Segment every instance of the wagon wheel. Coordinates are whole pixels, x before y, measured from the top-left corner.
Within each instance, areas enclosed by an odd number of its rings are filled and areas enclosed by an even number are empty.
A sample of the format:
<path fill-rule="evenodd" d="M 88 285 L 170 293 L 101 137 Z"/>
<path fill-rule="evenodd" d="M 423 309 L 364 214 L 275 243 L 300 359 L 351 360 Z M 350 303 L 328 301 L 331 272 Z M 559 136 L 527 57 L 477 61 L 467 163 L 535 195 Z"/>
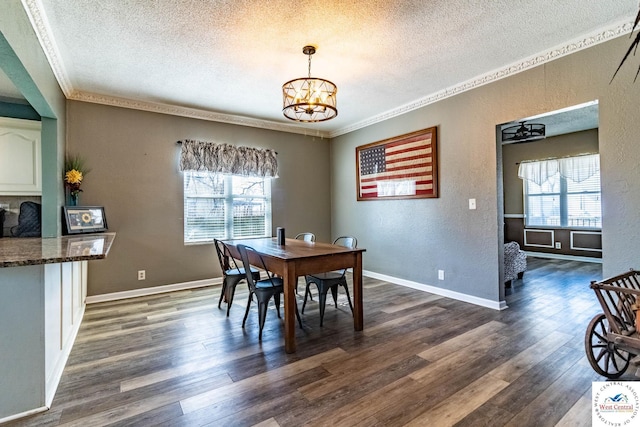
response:
<path fill-rule="evenodd" d="M 605 315 L 602 313 L 593 318 L 588 325 L 585 337 L 585 348 L 587 357 L 592 367 L 597 373 L 610 379 L 614 379 L 620 377 L 624 373 L 630 362 L 631 356 L 628 352 L 618 349 L 613 342 L 607 341 L 607 334 L 610 330 L 609 324 Z"/>

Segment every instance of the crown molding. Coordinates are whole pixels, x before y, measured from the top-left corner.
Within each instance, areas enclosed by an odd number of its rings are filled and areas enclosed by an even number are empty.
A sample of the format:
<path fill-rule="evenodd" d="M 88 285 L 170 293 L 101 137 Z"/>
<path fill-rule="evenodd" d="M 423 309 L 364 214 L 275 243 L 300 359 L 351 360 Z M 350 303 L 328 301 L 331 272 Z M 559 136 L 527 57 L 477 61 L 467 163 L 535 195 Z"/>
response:
<path fill-rule="evenodd" d="M 73 92 L 73 88 L 61 59 L 60 53 L 53 37 L 51 29 L 45 14 L 44 13 L 44 8 L 40 0 L 21 0 L 23 7 L 25 10 L 54 74 L 64 94 L 68 98 L 69 94 Z"/>
<path fill-rule="evenodd" d="M 525 71 L 554 60 L 621 36 L 630 33 L 633 27 L 633 17 L 599 29 L 591 34 L 566 42 L 551 49 L 445 89 L 412 102 L 333 131 L 320 131 L 276 122 L 185 107 L 83 92 L 75 90 L 70 82 L 54 39 L 40 0 L 21 0 L 56 78 L 63 92 L 68 99 L 114 106 L 225 123 L 326 138 L 333 138 L 407 113 L 442 100 Z"/>
<path fill-rule="evenodd" d="M 633 27 L 633 19 L 616 23 L 608 27 L 602 28 L 596 32 L 584 37 L 575 39 L 557 46 L 549 50 L 527 58 L 502 68 L 492 71 L 430 95 L 359 122 L 336 130 L 329 133 L 330 139 L 371 125 L 372 125 L 423 107 L 456 95 L 536 67 L 546 63 L 618 37 L 630 33 Z"/>
<path fill-rule="evenodd" d="M 75 91 L 66 97 L 71 100 L 93 103 L 151 112 L 197 119 L 271 130 L 324 138 L 329 138 L 328 132 L 321 131 L 264 120 L 241 116 L 219 113 L 198 109 L 153 102 L 134 100 L 130 99 L 79 91 Z"/>

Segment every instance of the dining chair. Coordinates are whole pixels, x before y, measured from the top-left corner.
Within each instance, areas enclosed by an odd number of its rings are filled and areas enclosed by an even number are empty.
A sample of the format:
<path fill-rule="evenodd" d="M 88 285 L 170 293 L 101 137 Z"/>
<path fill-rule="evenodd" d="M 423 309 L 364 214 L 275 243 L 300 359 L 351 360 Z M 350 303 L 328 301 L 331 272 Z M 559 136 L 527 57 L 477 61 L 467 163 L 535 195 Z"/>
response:
<path fill-rule="evenodd" d="M 272 274 L 267 268 L 262 256 L 250 246 L 238 244 L 237 248 L 240 254 L 244 267 L 245 271 L 250 271 L 251 265 L 248 255 L 252 252 L 259 261 L 257 266 L 267 272 L 267 279 L 255 280 L 252 274 L 246 274 L 246 278 L 249 285 L 250 291 L 245 314 L 242 326 L 244 329 L 248 316 L 254 294 L 258 303 L 259 325 L 259 340 L 261 340 L 269 301 L 273 296 L 278 316 L 280 319 L 280 295 L 284 290 L 284 286 L 283 279 Z M 295 313 L 301 329 L 302 325 L 296 302 L 295 309 Z"/>
<path fill-rule="evenodd" d="M 226 315 L 229 316 L 229 311 L 232 304 L 236 287 L 241 281 L 246 279 L 246 275 L 245 268 L 238 266 L 237 262 L 231 255 L 226 245 L 220 240 L 214 239 L 214 244 L 222 272 L 223 278 L 222 287 L 218 305 L 220 309 L 223 298 L 227 303 Z M 254 268 L 250 269 L 252 277 L 256 280 L 260 280 L 260 271 Z"/>
<path fill-rule="evenodd" d="M 315 242 L 315 234 L 310 232 L 302 232 L 304 233 L 300 233 L 295 236 L 295 239 L 302 240 L 309 242 Z"/>
<path fill-rule="evenodd" d="M 310 232 L 302 232 L 304 233 L 300 233 L 295 236 L 295 239 L 310 242 L 315 242 L 315 234 Z M 295 291 L 297 295 L 298 292 L 298 284 L 296 281 L 296 286 Z M 311 300 L 313 300 L 312 296 L 310 296 Z"/>
<path fill-rule="evenodd" d="M 311 297 L 311 293 L 310 286 L 312 283 L 316 285 L 318 293 L 320 316 L 320 326 L 323 327 L 323 319 L 325 311 L 326 300 L 327 294 L 330 290 L 332 294 L 335 306 L 337 309 L 337 297 L 338 287 L 342 286 L 345 291 L 352 314 L 353 312 L 353 306 L 350 297 L 345 274 L 347 269 L 338 271 L 334 271 L 310 275 L 305 275 L 306 285 L 305 295 L 302 310 L 303 315 L 307 300 L 307 296 Z M 357 247 L 357 238 L 350 236 L 341 236 L 334 240 L 333 244 L 347 247 L 353 249 Z"/>

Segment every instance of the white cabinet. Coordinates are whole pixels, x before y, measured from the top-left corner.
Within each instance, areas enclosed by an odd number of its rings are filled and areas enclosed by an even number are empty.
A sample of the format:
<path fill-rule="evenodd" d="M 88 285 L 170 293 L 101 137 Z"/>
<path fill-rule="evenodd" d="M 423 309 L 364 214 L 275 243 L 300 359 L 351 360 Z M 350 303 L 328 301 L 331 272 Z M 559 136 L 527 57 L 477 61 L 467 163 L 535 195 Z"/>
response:
<path fill-rule="evenodd" d="M 84 312 L 86 294 L 87 260 L 61 263 L 0 268 L 0 424 L 15 418 L 46 410 L 50 407 L 67 360 L 81 323 Z"/>
<path fill-rule="evenodd" d="M 78 332 L 84 311 L 86 295 L 87 261 L 77 261 L 55 264 L 47 264 L 44 271 L 45 297 L 45 396 L 46 406 L 50 406 L 68 357 Z"/>
<path fill-rule="evenodd" d="M 0 117 L 0 195 L 41 195 L 42 191 L 41 166 L 41 122 L 37 121 L 25 120 Z"/>

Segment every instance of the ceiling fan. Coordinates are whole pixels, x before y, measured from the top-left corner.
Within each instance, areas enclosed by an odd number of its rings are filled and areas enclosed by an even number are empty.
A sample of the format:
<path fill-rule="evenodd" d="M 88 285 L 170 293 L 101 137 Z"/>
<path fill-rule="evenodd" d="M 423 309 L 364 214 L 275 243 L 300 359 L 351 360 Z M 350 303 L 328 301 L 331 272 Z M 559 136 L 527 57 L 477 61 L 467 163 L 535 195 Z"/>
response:
<path fill-rule="evenodd" d="M 512 141 L 521 142 L 541 139 L 545 138 L 545 125 L 538 123 L 526 123 L 525 121 L 521 121 L 519 125 L 510 126 L 502 130 L 502 141 Z"/>

